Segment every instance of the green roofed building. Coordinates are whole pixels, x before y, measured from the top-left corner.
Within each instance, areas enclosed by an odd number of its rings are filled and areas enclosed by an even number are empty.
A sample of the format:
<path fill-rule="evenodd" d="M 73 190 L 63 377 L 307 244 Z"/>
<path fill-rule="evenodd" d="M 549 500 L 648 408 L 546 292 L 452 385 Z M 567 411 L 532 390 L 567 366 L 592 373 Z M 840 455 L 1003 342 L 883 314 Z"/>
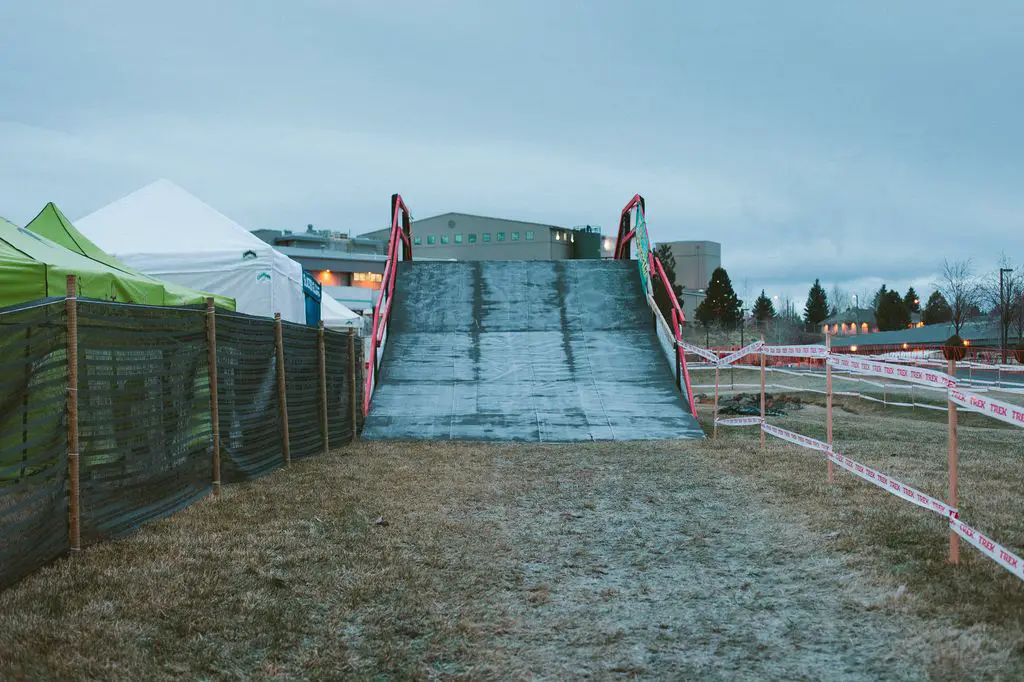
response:
<path fill-rule="evenodd" d="M 194 305 L 204 305 L 207 297 L 212 296 L 217 307 L 222 309 L 235 310 L 235 302 L 233 298 L 218 294 L 213 294 L 189 288 L 182 285 L 161 280 L 134 269 L 105 252 L 77 230 L 56 205 L 50 202 L 43 209 L 26 227 L 26 229 L 94 262 L 116 271 L 128 278 L 141 282 L 148 282 L 163 288 L 163 300 L 158 304 L 171 306 Z"/>

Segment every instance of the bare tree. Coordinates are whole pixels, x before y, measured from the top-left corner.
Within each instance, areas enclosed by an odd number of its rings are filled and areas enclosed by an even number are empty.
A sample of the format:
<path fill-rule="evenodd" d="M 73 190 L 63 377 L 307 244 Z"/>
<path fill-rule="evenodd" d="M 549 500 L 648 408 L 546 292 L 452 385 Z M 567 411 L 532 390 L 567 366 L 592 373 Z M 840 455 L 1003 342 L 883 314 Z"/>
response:
<path fill-rule="evenodd" d="M 828 298 L 831 308 L 837 313 L 841 313 L 849 309 L 851 304 L 851 298 L 847 291 L 835 283 L 831 288 L 828 294 Z"/>
<path fill-rule="evenodd" d="M 970 260 L 950 262 L 944 259 L 941 280 L 937 287 L 950 306 L 955 335 L 959 336 L 963 327 L 970 318 L 973 310 L 978 306 L 982 299 L 981 290 L 973 273 Z"/>
<path fill-rule="evenodd" d="M 1024 286 L 1018 292 L 1014 299 L 1013 306 L 1015 312 L 1013 318 L 1012 327 L 1018 343 L 1024 342 Z"/>
<path fill-rule="evenodd" d="M 1024 275 L 1018 270 L 1013 269 L 1009 258 L 1004 253 L 999 262 L 998 271 L 988 276 L 981 285 L 982 300 L 992 312 L 999 325 L 1001 345 L 1005 348 L 1009 339 L 1011 326 L 1021 315 L 1019 301 L 1020 296 L 1024 290 Z"/>

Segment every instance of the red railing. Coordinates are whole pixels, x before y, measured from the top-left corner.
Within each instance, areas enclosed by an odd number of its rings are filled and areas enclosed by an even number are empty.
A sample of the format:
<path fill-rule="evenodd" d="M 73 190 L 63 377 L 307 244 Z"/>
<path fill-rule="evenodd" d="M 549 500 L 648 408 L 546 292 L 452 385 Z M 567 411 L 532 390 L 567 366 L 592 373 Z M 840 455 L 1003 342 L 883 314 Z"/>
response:
<path fill-rule="evenodd" d="M 370 348 L 370 356 L 366 375 L 363 400 L 363 408 L 364 416 L 368 414 L 370 403 L 378 372 L 380 356 L 386 337 L 393 299 L 398 259 L 412 261 L 411 217 L 407 207 L 398 193 L 391 196 L 391 231 L 388 244 L 387 259 L 381 285 L 380 293 L 374 307 Z"/>
<path fill-rule="evenodd" d="M 626 260 L 630 259 L 630 244 L 637 236 L 637 229 L 642 229 L 647 247 L 646 262 L 652 288 L 655 280 L 660 281 L 665 290 L 672 305 L 671 323 L 678 374 L 677 380 L 684 385 L 692 414 L 696 416 L 695 402 L 684 352 L 681 346 L 681 326 L 686 320 L 673 288 L 673 283 L 668 280 L 664 268 L 652 249 L 646 233 L 645 201 L 641 195 L 636 194 L 621 211 L 615 254 L 615 259 Z M 638 212 L 636 224 L 632 222 L 632 213 L 634 209 Z M 643 262 L 645 254 L 638 254 Z"/>

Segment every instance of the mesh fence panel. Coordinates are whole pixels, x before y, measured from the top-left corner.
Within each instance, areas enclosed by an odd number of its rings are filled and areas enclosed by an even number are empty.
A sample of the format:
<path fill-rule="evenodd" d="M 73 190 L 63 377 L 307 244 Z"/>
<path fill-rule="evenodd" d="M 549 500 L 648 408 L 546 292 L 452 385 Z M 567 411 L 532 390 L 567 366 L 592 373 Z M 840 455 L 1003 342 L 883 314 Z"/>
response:
<path fill-rule="evenodd" d="M 275 330 L 273 320 L 218 312 L 216 321 L 218 386 L 221 447 L 222 480 L 227 483 L 245 480 L 263 475 L 281 466 L 283 459 L 276 368 Z"/>
<path fill-rule="evenodd" d="M 122 534 L 144 523 L 171 514 L 206 494 L 210 489 L 212 450 L 204 314 L 191 309 L 171 310 L 80 301 L 78 333 L 79 353 L 79 427 L 81 458 L 81 527 L 83 544 Z"/>
<path fill-rule="evenodd" d="M 347 333 L 334 332 L 327 330 L 325 335 L 328 422 L 329 438 L 334 447 L 350 442 L 352 434 L 349 375 L 349 342 Z M 362 369 L 362 343 L 357 338 L 355 343 L 356 359 L 356 403 L 357 427 L 361 430 L 363 421 L 362 406 L 363 394 Z"/>
<path fill-rule="evenodd" d="M 320 409 L 318 329 L 289 323 L 283 323 L 282 327 L 290 444 L 290 455 L 293 460 L 321 454 L 323 450 Z"/>
<path fill-rule="evenodd" d="M 0 589 L 64 553 L 67 547 L 66 456 L 66 339 L 63 301 L 0 313 Z"/>

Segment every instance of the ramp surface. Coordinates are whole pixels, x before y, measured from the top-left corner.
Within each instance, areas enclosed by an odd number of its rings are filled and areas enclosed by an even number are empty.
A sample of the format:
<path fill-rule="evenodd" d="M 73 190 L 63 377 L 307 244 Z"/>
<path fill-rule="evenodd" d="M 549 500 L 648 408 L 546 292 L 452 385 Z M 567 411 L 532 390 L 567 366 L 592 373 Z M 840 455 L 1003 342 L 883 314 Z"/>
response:
<path fill-rule="evenodd" d="M 362 435 L 367 439 L 526 441 L 557 442 L 574 441 L 703 438 L 702 432 L 675 383 L 672 367 L 660 349 L 634 261 L 571 260 L 561 261 L 405 262 L 399 263 L 392 315 L 377 385 Z"/>

